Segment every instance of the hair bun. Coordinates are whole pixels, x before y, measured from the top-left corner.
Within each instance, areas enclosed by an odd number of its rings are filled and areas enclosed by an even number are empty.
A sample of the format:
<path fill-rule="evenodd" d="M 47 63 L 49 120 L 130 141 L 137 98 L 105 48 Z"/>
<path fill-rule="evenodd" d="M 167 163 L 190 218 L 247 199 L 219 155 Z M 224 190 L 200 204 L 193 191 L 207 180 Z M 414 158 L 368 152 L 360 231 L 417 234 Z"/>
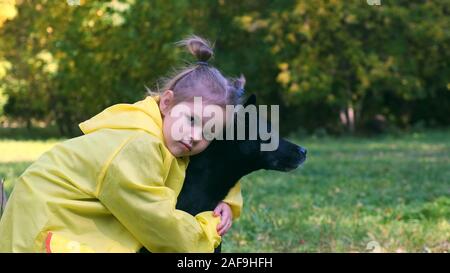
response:
<path fill-rule="evenodd" d="M 178 42 L 177 41 L 177 45 L 187 47 L 188 51 L 197 58 L 198 61 L 206 62 L 213 56 L 213 52 L 212 47 L 210 42 L 200 37 L 195 35 L 192 35 Z"/>

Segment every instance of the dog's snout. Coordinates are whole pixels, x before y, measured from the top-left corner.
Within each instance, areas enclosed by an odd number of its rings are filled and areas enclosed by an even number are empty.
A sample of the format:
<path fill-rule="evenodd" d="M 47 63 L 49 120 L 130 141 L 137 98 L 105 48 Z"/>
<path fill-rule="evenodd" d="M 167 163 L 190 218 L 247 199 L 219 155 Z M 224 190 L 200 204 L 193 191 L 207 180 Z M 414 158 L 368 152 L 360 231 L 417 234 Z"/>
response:
<path fill-rule="evenodd" d="M 299 153 L 300 153 L 306 156 L 307 152 L 307 149 L 306 149 L 302 147 L 298 147 L 298 149 Z"/>

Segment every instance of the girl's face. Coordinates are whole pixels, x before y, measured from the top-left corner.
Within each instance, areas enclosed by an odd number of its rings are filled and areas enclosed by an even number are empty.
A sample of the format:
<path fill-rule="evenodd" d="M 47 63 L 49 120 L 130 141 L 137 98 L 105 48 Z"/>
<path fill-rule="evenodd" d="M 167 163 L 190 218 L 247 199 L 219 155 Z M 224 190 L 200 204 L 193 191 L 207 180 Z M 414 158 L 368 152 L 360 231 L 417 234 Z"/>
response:
<path fill-rule="evenodd" d="M 203 128 L 206 122 L 212 119 L 217 119 L 222 117 L 199 117 L 194 110 L 194 102 L 182 102 L 172 106 L 173 98 L 173 91 L 167 90 L 160 96 L 160 108 L 163 118 L 163 134 L 165 144 L 174 157 L 189 156 L 197 154 L 205 150 L 210 143 L 210 141 L 206 140 L 203 135 Z M 185 130 L 177 130 L 182 127 Z M 203 104 L 203 108 L 207 105 Z"/>

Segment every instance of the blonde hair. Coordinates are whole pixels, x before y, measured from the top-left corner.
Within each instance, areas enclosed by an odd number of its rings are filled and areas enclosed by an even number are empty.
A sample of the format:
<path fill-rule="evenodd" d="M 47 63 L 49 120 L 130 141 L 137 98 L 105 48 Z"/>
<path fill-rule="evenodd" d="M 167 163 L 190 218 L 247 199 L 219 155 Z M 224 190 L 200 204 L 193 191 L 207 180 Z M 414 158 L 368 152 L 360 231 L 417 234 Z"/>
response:
<path fill-rule="evenodd" d="M 242 74 L 237 78 L 225 78 L 219 70 L 207 63 L 214 56 L 213 47 L 210 42 L 196 35 L 192 35 L 176 43 L 176 45 L 185 47 L 197 59 L 197 63 L 188 65 L 188 66 L 177 70 L 169 77 L 162 78 L 161 82 L 163 87 L 162 90 L 159 89 L 155 92 L 147 88 L 148 95 L 158 95 L 167 90 L 172 90 L 174 93 L 174 104 L 184 101 L 191 101 L 195 97 L 202 97 L 203 102 L 221 106 L 230 105 L 235 105 L 241 103 L 241 99 L 245 83 L 245 78 Z"/>

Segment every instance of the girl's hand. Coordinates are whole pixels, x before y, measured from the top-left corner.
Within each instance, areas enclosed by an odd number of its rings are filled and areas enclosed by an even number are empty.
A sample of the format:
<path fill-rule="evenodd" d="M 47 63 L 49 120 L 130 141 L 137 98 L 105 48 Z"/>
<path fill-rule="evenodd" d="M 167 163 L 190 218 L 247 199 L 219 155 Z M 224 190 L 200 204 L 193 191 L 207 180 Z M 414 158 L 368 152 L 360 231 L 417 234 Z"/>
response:
<path fill-rule="evenodd" d="M 216 216 L 216 217 L 220 215 L 221 219 L 221 221 L 218 225 L 217 227 L 217 231 L 220 236 L 224 235 L 230 228 L 232 224 L 232 211 L 230 207 L 227 203 L 223 202 L 220 202 L 214 210 L 213 215 Z"/>

